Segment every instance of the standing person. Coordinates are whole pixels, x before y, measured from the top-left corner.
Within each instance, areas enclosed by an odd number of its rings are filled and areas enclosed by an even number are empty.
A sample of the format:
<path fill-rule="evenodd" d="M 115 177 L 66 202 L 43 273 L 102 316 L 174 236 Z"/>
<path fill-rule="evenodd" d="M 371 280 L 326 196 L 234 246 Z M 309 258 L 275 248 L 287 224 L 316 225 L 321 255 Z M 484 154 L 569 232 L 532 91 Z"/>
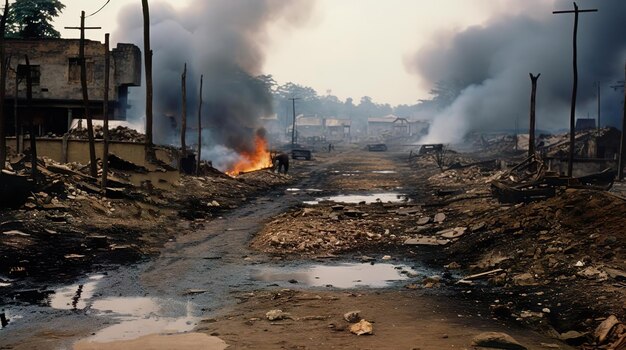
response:
<path fill-rule="evenodd" d="M 331 143 L 329 143 L 328 146 L 328 152 L 330 153 L 333 148 Z"/>
<path fill-rule="evenodd" d="M 280 173 L 282 168 L 283 170 L 284 168 L 284 174 L 288 174 L 289 162 L 289 158 L 288 154 L 284 153 L 279 153 L 275 158 L 278 168 L 278 173 Z"/>

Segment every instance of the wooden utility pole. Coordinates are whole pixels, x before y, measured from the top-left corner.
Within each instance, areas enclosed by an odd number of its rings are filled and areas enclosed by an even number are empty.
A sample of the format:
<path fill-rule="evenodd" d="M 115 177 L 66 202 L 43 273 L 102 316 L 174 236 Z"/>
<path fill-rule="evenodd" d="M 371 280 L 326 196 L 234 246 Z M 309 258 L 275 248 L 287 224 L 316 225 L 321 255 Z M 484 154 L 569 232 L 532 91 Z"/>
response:
<path fill-rule="evenodd" d="M 203 75 L 201 75 L 200 86 L 199 102 L 198 115 L 198 137 L 197 156 L 196 175 L 200 174 L 201 157 L 202 141 L 202 122 L 201 113 L 203 101 L 202 97 L 203 83 Z"/>
<path fill-rule="evenodd" d="M 187 107 L 186 84 L 187 66 L 185 62 L 183 73 L 181 77 L 182 101 L 181 126 L 181 162 L 179 165 L 179 169 L 182 173 L 182 159 L 186 158 L 187 154 L 186 149 L 186 139 L 187 117 Z"/>
<path fill-rule="evenodd" d="M 92 118 L 89 109 L 89 101 L 87 81 L 87 71 L 85 55 L 85 30 L 90 29 L 101 29 L 101 27 L 85 27 L 85 11 L 81 11 L 81 22 L 80 27 L 65 27 L 65 29 L 76 29 L 80 30 L 79 56 L 81 84 L 84 108 L 84 115 L 86 119 L 89 145 L 90 167 L 90 175 L 95 178 L 97 177 L 97 167 L 95 149 L 95 144 Z"/>
<path fill-rule="evenodd" d="M 32 81 L 30 61 L 28 55 L 25 55 L 26 71 L 26 106 L 30 121 L 29 125 L 30 141 L 31 163 L 31 177 L 36 183 L 37 179 L 37 161 L 36 134 L 35 121 L 34 114 L 32 108 Z"/>
<path fill-rule="evenodd" d="M 601 127 L 601 94 L 600 81 L 598 81 L 596 82 L 597 90 L 597 129 L 599 130 Z"/>
<path fill-rule="evenodd" d="M 19 65 L 19 60 L 17 65 L 16 63 L 15 73 L 15 77 L 14 100 L 14 119 L 16 143 L 16 151 L 18 154 L 22 152 L 22 143 L 20 139 L 22 136 L 22 126 L 18 114 L 18 102 L 19 88 L 20 78 L 17 70 Z"/>
<path fill-rule="evenodd" d="M 535 132 L 536 126 L 535 128 L 536 120 L 535 110 L 536 104 L 536 98 L 537 82 L 541 74 L 535 76 L 531 73 L 529 73 L 531 81 L 532 87 L 531 93 L 530 108 L 530 114 L 529 137 L 529 144 L 528 155 L 529 157 L 535 155 Z"/>
<path fill-rule="evenodd" d="M 295 134 L 296 118 L 295 105 L 295 101 L 300 99 L 301 98 L 296 98 L 290 98 L 291 102 L 292 101 L 293 112 L 292 131 L 292 150 L 295 146 Z"/>
<path fill-rule="evenodd" d="M 624 102 L 623 111 L 622 130 L 621 137 L 619 158 L 618 165 L 618 180 L 622 181 L 624 178 L 624 168 L 626 161 L 626 81 L 625 79 L 624 88 Z M 626 75 L 626 64 L 625 66 L 625 77 Z"/>
<path fill-rule="evenodd" d="M 109 41 L 110 37 L 109 33 L 105 33 L 105 65 L 104 80 L 103 103 L 103 147 L 102 170 L 102 176 L 101 189 L 103 194 L 106 195 L 107 180 L 108 174 L 109 143 L 109 118 L 108 114 L 110 69 L 110 60 Z"/>
<path fill-rule="evenodd" d="M 557 11 L 553 11 L 553 14 L 565 14 L 574 13 L 575 17 L 574 21 L 573 40 L 573 74 L 574 72 L 573 86 L 571 103 L 570 124 L 570 138 L 568 166 L 568 176 L 571 177 L 573 172 L 573 167 L 575 143 L 575 113 L 577 94 L 578 79 L 577 58 L 577 37 L 579 13 L 592 12 L 597 12 L 597 9 L 593 9 L 579 10 L 578 6 L 574 1 L 574 10 Z"/>
<path fill-rule="evenodd" d="M 5 58 L 5 32 L 7 19 L 9 12 L 9 5 L 8 0 L 5 0 L 5 5 L 4 12 L 0 21 L 0 94 L 0 170 L 4 169 L 7 157 L 6 146 L 5 114 L 4 113 L 6 89 L 7 64 Z"/>
<path fill-rule="evenodd" d="M 144 24 L 144 51 L 146 80 L 146 128 L 145 133 L 146 137 L 145 144 L 146 160 L 154 160 L 155 156 L 153 146 L 153 87 L 152 64 L 152 57 L 153 53 L 150 44 L 150 21 L 148 0 L 142 0 L 143 18 Z"/>

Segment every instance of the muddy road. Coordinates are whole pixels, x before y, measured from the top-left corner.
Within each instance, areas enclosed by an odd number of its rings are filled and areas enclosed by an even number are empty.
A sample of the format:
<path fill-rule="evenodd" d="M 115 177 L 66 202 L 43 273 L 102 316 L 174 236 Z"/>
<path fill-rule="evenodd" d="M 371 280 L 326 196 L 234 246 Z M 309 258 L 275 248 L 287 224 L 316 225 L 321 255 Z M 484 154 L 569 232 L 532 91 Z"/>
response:
<path fill-rule="evenodd" d="M 338 149 L 338 152 L 320 154 L 311 162 L 296 162 L 292 169 L 303 180 L 257 197 L 216 219 L 193 221 L 165 246 L 157 256 L 131 266 L 113 266 L 84 276 L 71 285 L 41 286 L 26 296 L 3 306 L 10 321 L 9 326 L 0 330 L 0 349 L 112 349 L 143 348 L 166 349 L 221 349 L 228 345 L 231 349 L 429 349 L 470 348 L 473 336 L 486 331 L 506 332 L 532 350 L 555 346 L 566 350 L 566 345 L 509 322 L 491 319 L 489 301 L 469 299 L 459 287 L 414 288 L 424 277 L 444 274 L 443 267 L 432 265 L 433 251 L 366 245 L 353 250 L 345 249 L 339 254 L 288 256 L 264 252 L 250 247 L 251 240 L 270 222 L 293 209 L 315 208 L 320 202 L 371 202 L 376 206 L 388 201 L 408 208 L 425 200 L 425 173 L 417 173 L 407 165 L 405 150 L 375 153 L 355 148 Z M 363 317 L 374 324 L 374 336 L 358 336 L 351 334 L 341 315 L 357 309 Z M 278 309 L 290 315 L 273 321 L 266 320 L 266 312 Z M 346 198 L 332 198 L 339 195 L 350 195 Z"/>

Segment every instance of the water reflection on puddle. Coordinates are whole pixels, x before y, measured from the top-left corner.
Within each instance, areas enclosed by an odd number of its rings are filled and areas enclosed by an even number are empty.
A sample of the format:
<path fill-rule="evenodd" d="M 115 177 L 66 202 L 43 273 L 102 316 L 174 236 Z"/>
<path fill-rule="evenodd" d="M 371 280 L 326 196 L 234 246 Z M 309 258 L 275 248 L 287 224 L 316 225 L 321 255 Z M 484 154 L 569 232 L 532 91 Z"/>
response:
<path fill-rule="evenodd" d="M 55 290 L 53 294 L 49 295 L 49 306 L 56 309 L 67 310 L 81 310 L 87 308 L 87 301 L 91 299 L 97 286 L 98 281 L 102 279 L 105 275 L 97 275 L 89 277 L 88 282 L 81 284 L 64 287 Z"/>
<path fill-rule="evenodd" d="M 285 192 L 310 192 L 308 193 L 315 192 L 321 192 L 324 190 L 318 189 L 307 189 L 293 188 L 289 188 L 285 190 L 287 191 Z"/>
<path fill-rule="evenodd" d="M 382 192 L 380 193 L 363 194 L 359 195 L 355 194 L 351 195 L 341 195 L 318 198 L 312 201 L 305 201 L 304 204 L 315 205 L 322 201 L 331 201 L 340 203 L 344 203 L 355 204 L 364 202 L 367 204 L 369 204 L 377 202 L 381 202 L 385 203 L 390 202 L 395 203 L 409 201 L 406 195 L 401 193 L 395 192 Z"/>
<path fill-rule="evenodd" d="M 316 265 L 298 268 L 293 267 L 275 268 L 268 268 L 261 270 L 256 270 L 251 273 L 251 279 L 258 281 L 270 282 L 274 283 L 283 282 L 288 282 L 302 284 L 313 287 L 331 286 L 338 288 L 348 288 L 363 287 L 380 288 L 388 286 L 394 282 L 408 279 L 407 274 L 415 274 L 415 272 L 411 267 L 404 265 L 353 263 L 348 263 L 333 266 L 323 265 Z"/>
<path fill-rule="evenodd" d="M 379 174 L 393 174 L 397 173 L 396 171 L 392 170 L 374 170 L 376 171 L 372 171 L 372 173 Z"/>
<path fill-rule="evenodd" d="M 55 309 L 64 310 L 86 310 L 86 313 L 99 317 L 106 317 L 117 323 L 101 330 L 86 340 L 90 342 L 108 342 L 133 339 L 152 334 L 163 333 L 172 333 L 187 332 L 193 330 L 198 320 L 194 315 L 195 305 L 189 301 L 184 302 L 175 300 L 145 297 L 102 297 L 94 294 L 100 282 L 104 275 L 90 276 L 84 283 L 59 288 L 47 296 L 47 305 Z"/>
<path fill-rule="evenodd" d="M 177 333 L 191 331 L 197 323 L 198 318 L 193 316 L 194 306 L 190 301 L 184 302 L 143 297 L 121 297 L 117 298 L 107 298 L 94 301 L 91 307 L 99 316 L 106 315 L 111 316 L 115 319 L 121 321 L 120 323 L 101 330 L 87 340 L 93 342 L 107 342 L 133 339 L 150 334 L 165 333 Z M 176 315 L 185 315 L 180 318 Z"/>

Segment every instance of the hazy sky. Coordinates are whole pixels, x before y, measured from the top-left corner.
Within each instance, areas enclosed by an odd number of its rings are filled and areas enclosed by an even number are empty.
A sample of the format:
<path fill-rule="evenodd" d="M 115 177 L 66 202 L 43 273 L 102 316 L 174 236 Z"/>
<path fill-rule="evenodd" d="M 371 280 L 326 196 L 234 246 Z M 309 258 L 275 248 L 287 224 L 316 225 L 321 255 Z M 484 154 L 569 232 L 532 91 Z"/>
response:
<path fill-rule="evenodd" d="M 434 42 L 438 38 L 472 25 L 480 24 L 498 12 L 515 12 L 521 9 L 520 1 L 508 0 L 312 0 L 316 2 L 315 10 L 304 24 L 297 28 L 284 26 L 279 22 L 270 27 L 264 72 L 273 75 L 279 83 L 293 82 L 312 87 L 322 94 L 329 90 L 340 98 L 352 97 L 357 101 L 364 95 L 372 96 L 377 103 L 412 104 L 419 99 L 428 97 L 429 87 L 414 73 L 408 71 L 404 63 L 405 58 L 421 48 Z M 61 0 L 67 7 L 54 24 L 64 37 L 78 37 L 78 30 L 64 30 L 63 26 L 78 26 L 82 9 L 89 15 L 105 4 L 107 0 Z M 127 5 L 141 6 L 141 0 L 111 0 L 104 10 L 86 20 L 87 26 L 102 26 L 103 30 L 91 30 L 86 33 L 89 39 L 102 40 L 106 32 L 115 33 L 118 11 Z M 183 8 L 189 4 L 189 0 L 168 0 L 172 5 Z"/>

